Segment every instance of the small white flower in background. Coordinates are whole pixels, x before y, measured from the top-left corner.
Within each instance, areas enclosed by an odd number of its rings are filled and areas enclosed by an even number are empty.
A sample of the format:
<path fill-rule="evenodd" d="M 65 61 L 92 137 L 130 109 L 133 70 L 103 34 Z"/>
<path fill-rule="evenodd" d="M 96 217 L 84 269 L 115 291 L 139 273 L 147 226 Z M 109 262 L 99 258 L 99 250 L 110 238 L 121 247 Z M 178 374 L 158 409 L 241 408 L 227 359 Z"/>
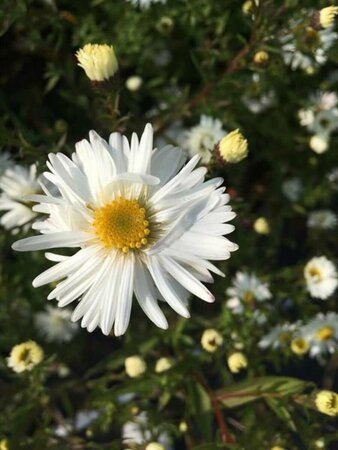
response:
<path fill-rule="evenodd" d="M 338 168 L 333 168 L 327 175 L 327 179 L 330 184 L 330 187 L 335 190 L 338 190 Z"/>
<path fill-rule="evenodd" d="M 62 309 L 48 305 L 45 310 L 45 311 L 37 313 L 35 316 L 35 325 L 39 333 L 45 337 L 46 341 L 53 342 L 67 342 L 71 340 L 78 329 L 78 325 L 70 321 L 71 316 L 72 312 L 66 309 Z"/>
<path fill-rule="evenodd" d="M 323 91 L 317 91 L 311 98 L 312 101 L 319 110 L 330 110 L 336 107 L 338 103 L 338 98 L 336 93 L 335 92 Z"/>
<path fill-rule="evenodd" d="M 126 0 L 136 6 L 140 6 L 141 9 L 145 9 L 149 8 L 151 4 L 156 3 L 164 3 L 167 1 L 165 0 Z"/>
<path fill-rule="evenodd" d="M 334 353 L 338 347 L 338 315 L 334 312 L 330 312 L 325 314 L 320 313 L 300 329 L 300 335 L 310 343 L 309 355 L 312 357 L 316 357 L 328 353 Z"/>
<path fill-rule="evenodd" d="M 97 410 L 81 410 L 76 413 L 74 420 L 74 428 L 79 431 L 81 431 L 87 428 L 100 416 L 100 412 Z"/>
<path fill-rule="evenodd" d="M 6 170 L 14 165 L 14 164 L 9 153 L 7 152 L 1 152 L 0 157 L 0 177 Z"/>
<path fill-rule="evenodd" d="M 229 356 L 227 361 L 229 368 L 231 372 L 236 374 L 240 372 L 243 369 L 247 368 L 248 364 L 248 361 L 246 356 L 241 352 L 235 352 Z"/>
<path fill-rule="evenodd" d="M 43 360 L 44 354 L 42 349 L 35 341 L 29 340 L 29 341 L 16 345 L 12 349 L 8 358 L 7 359 L 7 364 L 14 372 L 19 373 L 26 371 L 30 371 Z"/>
<path fill-rule="evenodd" d="M 338 128 L 338 109 L 336 108 L 329 110 L 322 110 L 317 114 L 315 116 L 313 124 L 311 125 L 311 129 L 315 134 L 320 136 L 330 134 Z"/>
<path fill-rule="evenodd" d="M 160 358 L 156 361 L 155 370 L 156 373 L 161 373 L 166 371 L 170 369 L 173 365 L 173 361 L 171 358 L 163 357 L 161 358 Z"/>
<path fill-rule="evenodd" d="M 203 333 L 201 339 L 201 344 L 204 350 L 208 352 L 213 353 L 223 344 L 223 338 L 222 336 L 217 330 L 213 329 L 206 329 Z"/>
<path fill-rule="evenodd" d="M 312 258 L 306 265 L 304 269 L 304 275 L 307 285 L 307 289 L 312 297 L 321 299 L 325 300 L 333 294 L 336 289 L 338 285 L 337 271 L 335 266 L 333 262 L 328 259 L 324 256 Z"/>
<path fill-rule="evenodd" d="M 271 293 L 267 283 L 263 283 L 257 278 L 255 274 L 250 274 L 243 272 L 237 272 L 235 278 L 232 280 L 233 286 L 227 289 L 226 292 L 227 296 L 231 297 L 226 303 L 227 307 L 232 310 L 233 313 L 237 314 L 241 314 L 244 310 L 245 305 L 250 307 L 255 306 L 256 303 L 265 301 L 271 298 Z"/>
<path fill-rule="evenodd" d="M 135 355 L 136 356 L 131 356 L 125 359 L 125 369 L 128 376 L 132 378 L 136 378 L 139 377 L 146 371 L 147 367 L 146 363 L 142 357 Z"/>
<path fill-rule="evenodd" d="M 136 444 L 137 445 L 144 445 L 152 439 L 152 435 L 149 429 L 148 422 L 148 418 L 146 412 L 142 412 L 136 416 L 132 420 L 125 423 L 122 428 L 122 439 L 124 444 L 132 446 Z M 157 439 L 157 443 L 163 446 L 164 449 L 168 450 L 172 448 L 170 444 L 170 440 L 168 434 L 164 432 L 159 434 Z M 156 429 L 152 431 L 156 434 L 158 434 Z"/>
<path fill-rule="evenodd" d="M 181 144 L 183 148 L 187 150 L 190 156 L 199 155 L 201 159 L 201 163 L 206 164 L 210 162 L 215 145 L 223 138 L 226 132 L 222 127 L 221 121 L 205 115 L 202 115 L 200 119 L 200 123 L 184 133 Z"/>
<path fill-rule="evenodd" d="M 302 182 L 299 178 L 295 177 L 287 179 L 282 183 L 282 191 L 289 201 L 293 201 L 294 202 L 298 201 L 304 189 L 303 186 Z"/>
<path fill-rule="evenodd" d="M 329 147 L 329 135 L 327 134 L 322 134 L 320 135 L 315 135 L 310 138 L 309 143 L 310 148 L 317 154 L 321 154 L 327 151 Z"/>
<path fill-rule="evenodd" d="M 274 91 L 269 91 L 267 92 L 262 94 L 258 96 L 251 96 L 247 95 L 247 94 L 242 97 L 242 102 L 244 103 L 248 110 L 254 114 L 258 114 L 264 111 L 270 107 L 275 103 L 275 95 Z"/>
<path fill-rule="evenodd" d="M 142 85 L 143 83 L 142 77 L 134 75 L 136 76 L 131 76 L 127 79 L 125 84 L 127 89 L 132 92 L 138 91 Z"/>
<path fill-rule="evenodd" d="M 118 64 L 113 46 L 110 46 L 106 44 L 87 44 L 76 52 L 76 57 L 78 60 L 78 65 L 83 69 L 90 80 L 94 82 L 99 82 L 108 81 L 115 74 L 118 69 Z"/>
<path fill-rule="evenodd" d="M 326 230 L 330 230 L 334 229 L 337 225 L 338 220 L 336 214 L 329 210 L 317 210 L 311 212 L 308 217 L 307 224 L 308 228 L 313 228 Z"/>
<path fill-rule="evenodd" d="M 299 121 L 301 125 L 309 128 L 310 130 L 315 120 L 315 115 L 313 109 L 309 108 L 307 109 L 302 109 L 298 111 L 298 115 Z"/>
<path fill-rule="evenodd" d="M 294 335 L 295 331 L 297 327 L 297 324 L 283 323 L 285 324 L 278 324 L 271 329 L 269 333 L 264 336 L 258 343 L 258 347 L 262 349 L 270 348 L 275 349 L 289 345 Z"/>
<path fill-rule="evenodd" d="M 25 196 L 41 193 L 41 188 L 38 181 L 36 173 L 36 165 L 32 165 L 28 168 L 19 165 L 15 165 L 7 169 L 0 178 L 0 211 L 7 211 L 2 216 L 0 220 L 1 225 L 6 229 L 10 230 L 14 233 L 18 232 L 19 228 L 27 224 L 36 218 L 37 213 L 32 210 Z"/>
<path fill-rule="evenodd" d="M 46 258 L 57 263 L 37 277 L 32 283 L 36 287 L 59 281 L 54 290 L 49 294 L 48 299 L 56 299 L 60 308 L 77 301 L 71 320 L 81 320 L 81 326 L 92 332 L 98 325 L 107 336 L 113 328 L 116 336 L 124 334 L 129 324 L 133 293 L 145 313 L 159 328 L 167 329 L 168 323 L 158 304 L 158 299 L 162 298 L 181 316 L 188 318 L 187 299 L 190 293 L 208 302 L 214 302 L 214 297 L 201 281 L 213 282 L 212 272 L 223 275 L 209 260 L 226 260 L 238 246 L 223 236 L 233 231 L 234 227 L 227 223 L 236 216 L 227 204 L 229 200 L 220 178 L 204 181 L 207 170 L 202 167 L 195 169 L 200 158 L 196 155 L 182 168 L 184 157 L 181 149 L 169 146 L 153 151 L 153 127 L 148 123 L 140 140 L 133 134 L 130 146 L 127 138 L 117 133 L 111 134 L 109 144 L 94 132 L 90 132 L 90 142 L 84 140 L 78 143 L 71 159 L 62 153 L 50 154 L 44 177 L 59 189 L 60 197 L 54 197 L 41 182 L 45 195 L 32 195 L 27 199 L 40 203 L 33 208 L 48 215 L 45 220 L 35 223 L 33 227 L 42 234 L 21 240 L 13 244 L 13 249 L 20 251 L 31 251 L 64 247 L 80 247 L 71 257 L 47 252 Z"/>

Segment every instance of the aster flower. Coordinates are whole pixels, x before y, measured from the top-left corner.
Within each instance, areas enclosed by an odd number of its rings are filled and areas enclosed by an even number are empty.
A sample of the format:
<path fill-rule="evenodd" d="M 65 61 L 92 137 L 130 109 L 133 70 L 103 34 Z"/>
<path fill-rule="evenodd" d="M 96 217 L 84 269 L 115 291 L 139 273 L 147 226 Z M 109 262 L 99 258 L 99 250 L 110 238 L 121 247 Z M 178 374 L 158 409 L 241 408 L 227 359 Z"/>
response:
<path fill-rule="evenodd" d="M 223 129 L 221 121 L 208 116 L 202 115 L 200 119 L 200 123 L 192 128 L 184 134 L 182 141 L 182 147 L 188 151 L 191 156 L 199 155 L 203 164 L 208 164 L 210 161 L 212 156 L 212 152 L 216 144 L 223 138 L 226 133 Z"/>
<path fill-rule="evenodd" d="M 304 275 L 307 285 L 307 289 L 312 297 L 318 298 L 325 300 L 334 293 L 338 285 L 338 281 L 336 268 L 334 264 L 324 256 L 312 258 L 306 265 L 304 269 Z"/>
<path fill-rule="evenodd" d="M 338 316 L 335 312 L 330 312 L 325 314 L 320 313 L 300 329 L 300 334 L 304 339 L 308 341 L 310 346 L 309 353 L 310 357 L 317 357 L 323 354 L 334 353 L 338 347 Z"/>
<path fill-rule="evenodd" d="M 195 156 L 182 168 L 182 150 L 168 146 L 160 150 L 153 150 L 153 131 L 151 125 L 147 125 L 139 143 L 137 136 L 133 134 L 130 145 L 125 137 L 113 132 L 108 144 L 94 132 L 90 132 L 90 142 L 83 140 L 76 145 L 76 150 L 71 159 L 61 153 L 49 155 L 48 171 L 43 176 L 59 189 L 60 197 L 54 197 L 43 184 L 45 195 L 32 195 L 29 200 L 41 203 L 33 209 L 47 214 L 47 218 L 34 226 L 42 235 L 27 238 L 14 243 L 13 248 L 19 251 L 31 251 L 64 247 L 81 248 L 71 257 L 46 253 L 47 258 L 58 263 L 32 281 L 35 287 L 61 280 L 47 298 L 57 300 L 60 308 L 79 300 L 72 316 L 73 322 L 82 318 L 81 326 L 93 331 L 98 325 L 107 336 L 114 325 L 114 335 L 121 335 L 126 331 L 130 318 L 133 292 L 146 315 L 158 326 L 165 329 L 168 325 L 165 317 L 158 305 L 158 299 L 163 299 L 180 315 L 188 318 L 187 297 L 190 292 L 208 302 L 212 302 L 215 298 L 200 281 L 214 281 L 210 272 L 222 274 L 209 260 L 226 260 L 238 246 L 222 236 L 233 231 L 234 227 L 226 223 L 236 216 L 226 204 L 229 198 L 221 184 L 223 180 L 219 178 L 204 182 L 206 168 L 195 169 L 200 157 Z"/>
<path fill-rule="evenodd" d="M 35 316 L 35 325 L 39 333 L 44 336 L 47 341 L 52 342 L 67 342 L 71 340 L 78 329 L 77 324 L 70 322 L 71 315 L 71 311 L 67 309 L 62 309 L 51 306 L 47 306 L 45 311 L 37 313 Z"/>
<path fill-rule="evenodd" d="M 313 228 L 325 230 L 331 230 L 335 228 L 338 222 L 337 217 L 332 211 L 328 210 L 317 210 L 311 212 L 308 217 L 307 224 L 308 228 Z"/>
<path fill-rule="evenodd" d="M 245 305 L 250 307 L 255 306 L 256 303 L 265 301 L 271 298 L 271 293 L 267 284 L 260 281 L 255 274 L 250 274 L 242 272 L 237 272 L 235 277 L 232 281 L 234 285 L 226 290 L 226 294 L 231 297 L 227 302 L 227 307 L 231 309 L 234 314 L 241 314 L 244 310 Z"/>
<path fill-rule="evenodd" d="M 1 217 L 0 222 L 3 227 L 16 233 L 20 227 L 32 221 L 37 215 L 37 213 L 32 211 L 26 196 L 42 192 L 36 174 L 36 165 L 32 165 L 28 168 L 16 164 L 15 166 L 8 168 L 0 178 L 0 191 L 3 191 L 0 195 L 0 211 L 8 211 Z"/>
<path fill-rule="evenodd" d="M 278 324 L 271 329 L 270 332 L 261 339 L 258 344 L 259 348 L 264 349 L 269 348 L 276 349 L 288 345 L 291 341 L 297 327 L 297 324 L 283 323 L 285 324 Z"/>

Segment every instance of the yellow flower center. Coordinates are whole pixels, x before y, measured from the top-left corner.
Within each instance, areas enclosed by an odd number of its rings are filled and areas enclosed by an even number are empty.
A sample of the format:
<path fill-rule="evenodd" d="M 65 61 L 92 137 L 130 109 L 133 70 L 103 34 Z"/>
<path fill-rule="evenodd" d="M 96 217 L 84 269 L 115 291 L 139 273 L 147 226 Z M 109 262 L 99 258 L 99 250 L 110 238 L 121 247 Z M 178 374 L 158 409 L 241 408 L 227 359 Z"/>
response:
<path fill-rule="evenodd" d="M 286 331 L 282 331 L 282 333 L 281 331 L 278 337 L 279 342 L 282 344 L 286 344 L 290 339 L 290 333 Z"/>
<path fill-rule="evenodd" d="M 137 200 L 130 200 L 120 197 L 109 204 L 94 210 L 94 220 L 93 225 L 96 233 L 103 245 L 107 248 L 116 248 L 122 250 L 125 254 L 131 249 L 139 249 L 147 245 L 150 232 L 148 219 L 146 221 L 146 212 L 145 208 L 141 207 Z"/>
<path fill-rule="evenodd" d="M 248 290 L 244 292 L 243 296 L 243 300 L 246 304 L 250 304 L 253 303 L 253 302 L 255 298 L 254 293 L 253 295 L 252 291 Z"/>
<path fill-rule="evenodd" d="M 322 276 L 321 272 L 318 268 L 312 267 L 308 269 L 308 273 L 312 278 L 316 278 L 319 282 L 321 280 Z"/>
<path fill-rule="evenodd" d="M 321 328 L 316 332 L 316 336 L 319 340 L 324 341 L 328 340 L 333 337 L 334 333 L 334 329 L 332 327 L 326 326 Z"/>
<path fill-rule="evenodd" d="M 28 364 L 31 362 L 31 350 L 28 348 L 23 348 L 19 355 L 18 356 L 18 360 L 23 363 Z"/>

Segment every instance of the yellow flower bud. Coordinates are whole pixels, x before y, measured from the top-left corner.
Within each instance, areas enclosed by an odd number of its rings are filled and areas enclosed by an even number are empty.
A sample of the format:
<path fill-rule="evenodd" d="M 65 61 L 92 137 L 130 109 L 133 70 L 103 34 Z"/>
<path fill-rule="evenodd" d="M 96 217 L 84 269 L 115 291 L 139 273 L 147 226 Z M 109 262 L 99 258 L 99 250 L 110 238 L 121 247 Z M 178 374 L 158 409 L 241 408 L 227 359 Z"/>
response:
<path fill-rule="evenodd" d="M 248 145 L 247 141 L 237 128 L 225 136 L 221 140 L 217 146 L 217 150 L 222 161 L 229 163 L 237 163 L 244 159 L 248 154 Z"/>
<path fill-rule="evenodd" d="M 260 218 L 257 218 L 253 225 L 253 227 L 256 233 L 264 235 L 266 235 L 270 233 L 270 226 L 267 220 L 263 217 L 258 217 Z"/>
<path fill-rule="evenodd" d="M 269 59 L 269 54 L 265 51 L 258 51 L 254 56 L 253 60 L 255 64 L 265 64 Z"/>
<path fill-rule="evenodd" d="M 285 449 L 279 446 L 275 446 L 270 449 L 272 450 L 285 450 Z"/>
<path fill-rule="evenodd" d="M 35 366 L 41 362 L 44 356 L 42 348 L 35 342 L 31 340 L 26 342 L 16 345 L 12 348 L 10 355 L 7 359 L 7 363 L 8 367 L 12 368 L 14 372 L 20 373 L 26 371 L 31 371 Z"/>
<path fill-rule="evenodd" d="M 142 78 L 136 75 L 134 76 L 132 76 L 127 79 L 125 84 L 127 89 L 132 92 L 138 91 L 142 85 L 143 83 L 143 82 Z"/>
<path fill-rule="evenodd" d="M 253 6 L 253 4 L 252 0 L 248 0 L 244 2 L 242 6 L 242 11 L 244 15 L 248 15 L 251 11 Z"/>
<path fill-rule="evenodd" d="M 138 356 L 131 356 L 125 359 L 125 368 L 126 372 L 129 377 L 134 378 L 141 376 L 146 370 L 146 364 L 143 358 L 142 358 Z"/>
<path fill-rule="evenodd" d="M 317 393 L 314 401 L 317 408 L 321 413 L 331 416 L 337 416 L 338 414 L 338 394 L 334 392 L 326 390 L 322 390 Z"/>
<path fill-rule="evenodd" d="M 201 340 L 201 344 L 204 350 L 211 353 L 215 352 L 218 348 L 220 346 L 223 344 L 223 338 L 219 332 L 217 330 L 213 329 L 206 329 L 203 334 Z"/>
<path fill-rule="evenodd" d="M 188 429 L 188 426 L 186 422 L 185 421 L 181 421 L 179 425 L 179 431 L 182 433 L 186 433 Z"/>
<path fill-rule="evenodd" d="M 113 46 L 96 44 L 86 44 L 85 46 L 77 51 L 76 56 L 78 60 L 78 65 L 83 68 L 89 79 L 94 82 L 102 82 L 111 78 L 118 69 L 118 64 Z"/>
<path fill-rule="evenodd" d="M 297 355 L 303 355 L 308 352 L 310 346 L 308 341 L 301 337 L 297 337 L 293 339 L 292 340 L 290 346 L 293 353 L 294 353 Z"/>
<path fill-rule="evenodd" d="M 248 361 L 246 357 L 243 353 L 239 352 L 235 352 L 229 356 L 227 361 L 230 371 L 235 374 L 240 372 L 240 370 L 246 368 L 248 365 Z"/>
<path fill-rule="evenodd" d="M 152 442 L 150 443 L 146 446 L 145 450 L 165 450 L 165 448 L 160 444 L 156 442 Z"/>
<path fill-rule="evenodd" d="M 329 141 L 328 136 L 319 134 L 311 137 L 309 141 L 309 145 L 312 150 L 317 154 L 321 154 L 327 151 L 329 147 Z"/>
<path fill-rule="evenodd" d="M 332 26 L 333 25 L 335 20 L 335 16 L 338 15 L 338 7 L 336 6 L 330 6 L 324 8 L 319 11 L 319 21 L 320 25 L 324 28 L 328 28 Z"/>
<path fill-rule="evenodd" d="M 172 367 L 173 363 L 171 359 L 169 358 L 163 357 L 159 359 L 158 359 L 156 363 L 155 370 L 156 373 L 160 373 L 168 370 Z"/>
<path fill-rule="evenodd" d="M 0 440 L 0 450 L 9 450 L 8 441 L 7 439 L 4 439 Z"/>

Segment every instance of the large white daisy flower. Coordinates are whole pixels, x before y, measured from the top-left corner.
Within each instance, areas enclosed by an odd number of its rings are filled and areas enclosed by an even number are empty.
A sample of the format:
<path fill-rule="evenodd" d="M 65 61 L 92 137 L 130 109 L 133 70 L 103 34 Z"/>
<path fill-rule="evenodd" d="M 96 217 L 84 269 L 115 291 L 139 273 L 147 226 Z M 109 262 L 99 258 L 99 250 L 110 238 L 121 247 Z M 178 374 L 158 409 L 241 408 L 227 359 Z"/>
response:
<path fill-rule="evenodd" d="M 338 281 L 336 268 L 332 261 L 329 260 L 324 256 L 312 258 L 306 265 L 304 269 L 304 275 L 306 282 L 308 291 L 312 297 L 318 298 L 325 300 L 334 293 L 338 285 Z"/>
<path fill-rule="evenodd" d="M 310 346 L 309 354 L 313 357 L 327 353 L 334 353 L 338 347 L 338 316 L 335 312 L 330 312 L 324 315 L 320 313 L 300 330 L 301 336 L 309 342 Z"/>
<path fill-rule="evenodd" d="M 61 280 L 47 298 L 57 300 L 60 308 L 79 300 L 72 316 L 73 322 L 82 319 L 81 325 L 92 332 L 98 325 L 107 336 L 113 327 L 115 335 L 122 335 L 126 330 L 130 317 L 133 293 L 147 316 L 159 327 L 167 329 L 167 321 L 157 303 L 158 299 L 165 300 L 180 316 L 189 317 L 186 300 L 189 292 L 210 303 L 215 299 L 200 281 L 213 282 L 210 272 L 222 274 L 209 260 L 225 260 L 239 247 L 222 236 L 233 231 L 233 225 L 227 224 L 235 215 L 226 203 L 230 200 L 220 178 L 204 181 L 206 169 L 202 167 L 195 169 L 200 157 L 195 156 L 182 168 L 184 157 L 180 149 L 167 146 L 160 150 L 153 150 L 153 129 L 148 123 L 140 140 L 133 134 L 130 145 L 126 137 L 115 132 L 110 136 L 109 145 L 94 132 L 90 131 L 90 142 L 84 140 L 78 143 L 71 160 L 63 153 L 49 154 L 48 171 L 43 175 L 59 190 L 60 198 L 54 197 L 42 183 L 46 195 L 32 195 L 29 200 L 39 202 L 33 209 L 49 216 L 33 226 L 43 234 L 18 241 L 13 246 L 14 250 L 27 251 L 65 247 L 80 248 L 72 257 L 46 253 L 47 258 L 58 263 L 37 277 L 32 283 L 35 287 Z"/>
<path fill-rule="evenodd" d="M 193 127 L 184 134 L 182 141 L 182 147 L 189 152 L 190 156 L 199 155 L 201 158 L 201 162 L 205 164 L 209 163 L 211 159 L 214 146 L 226 135 L 226 131 L 223 130 L 221 121 L 208 116 L 202 115 L 199 124 Z"/>
<path fill-rule="evenodd" d="M 32 165 L 28 168 L 16 164 L 15 166 L 8 168 L 0 178 L 0 191 L 2 191 L 0 195 L 0 211 L 8 211 L 1 217 L 0 222 L 3 227 L 7 229 L 11 229 L 14 232 L 18 231 L 18 228 L 32 221 L 37 215 L 29 206 L 26 196 L 41 192 L 41 188 L 38 182 L 36 174 L 36 166 Z"/>
<path fill-rule="evenodd" d="M 47 306 L 45 311 L 41 311 L 35 315 L 35 325 L 39 333 L 45 337 L 47 341 L 52 342 L 67 342 L 71 340 L 76 332 L 78 328 L 77 324 L 71 322 L 71 312 L 67 309 L 62 309 L 51 306 Z"/>
<path fill-rule="evenodd" d="M 226 293 L 230 298 L 226 304 L 235 314 L 241 314 L 244 310 L 245 305 L 252 307 L 258 302 L 262 302 L 271 298 L 271 293 L 267 284 L 263 283 L 257 278 L 255 274 L 250 274 L 242 272 L 237 272 L 235 277 L 233 280 L 233 286 L 227 289 Z"/>

